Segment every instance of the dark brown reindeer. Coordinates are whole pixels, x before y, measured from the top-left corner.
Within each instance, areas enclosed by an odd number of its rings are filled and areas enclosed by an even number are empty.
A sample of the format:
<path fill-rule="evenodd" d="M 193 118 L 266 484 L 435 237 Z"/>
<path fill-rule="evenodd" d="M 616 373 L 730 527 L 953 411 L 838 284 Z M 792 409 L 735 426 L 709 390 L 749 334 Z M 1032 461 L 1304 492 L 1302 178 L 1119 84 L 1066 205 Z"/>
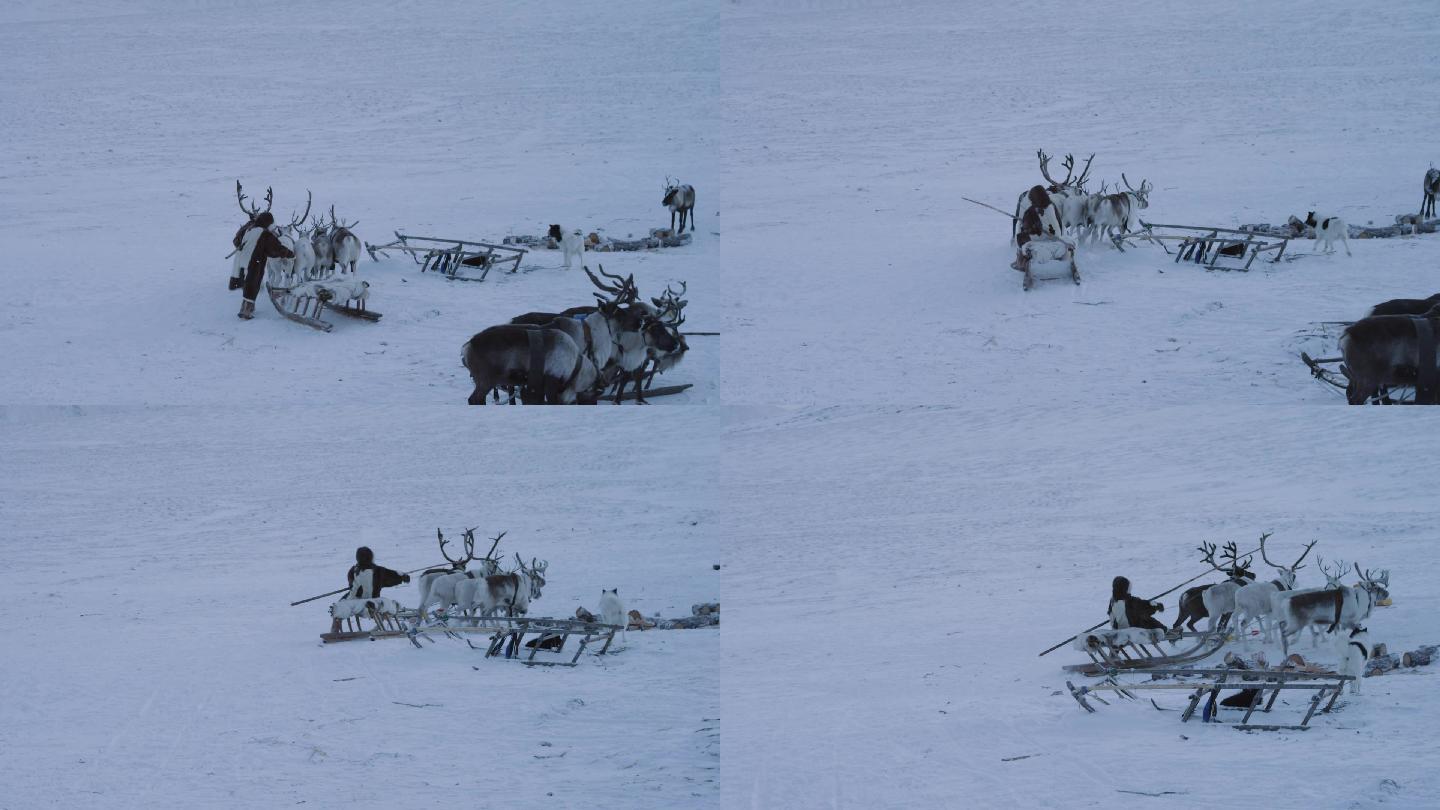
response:
<path fill-rule="evenodd" d="M 1424 299 L 1393 299 L 1376 305 L 1368 312 L 1366 316 L 1397 315 L 1404 315 L 1419 316 L 1440 305 L 1440 293 Z"/>
<path fill-rule="evenodd" d="M 695 202 L 695 191 L 692 186 L 680 184 L 667 176 L 662 204 L 670 209 L 672 216 L 672 223 L 671 230 L 677 234 L 685 232 L 687 219 L 691 220 L 691 230 L 694 231 L 693 218 L 693 209 Z M 676 232 L 676 216 L 678 212 L 679 218 L 679 228 Z"/>
<path fill-rule="evenodd" d="M 507 324 L 490 327 L 473 336 L 462 348 L 462 364 L 469 372 L 475 387 L 467 402 L 472 405 L 483 405 L 490 392 L 498 387 L 521 386 L 525 404 L 575 404 L 580 393 L 594 388 L 598 373 L 584 352 L 569 335 L 558 329 Z"/>
<path fill-rule="evenodd" d="M 1424 176 L 1422 183 L 1423 196 L 1420 216 L 1425 217 L 1435 215 L 1435 201 L 1437 194 L 1440 194 L 1440 169 L 1436 169 L 1432 164 Z"/>
<path fill-rule="evenodd" d="M 1440 327 L 1440 306 L 1435 306 L 1419 316 L 1385 315 L 1366 317 L 1346 328 L 1338 341 L 1344 363 L 1344 371 L 1349 380 L 1346 391 L 1348 404 L 1364 404 L 1374 399 L 1388 401 L 1387 389 L 1394 386 L 1414 386 L 1416 403 L 1435 404 L 1437 400 L 1436 334 Z"/>

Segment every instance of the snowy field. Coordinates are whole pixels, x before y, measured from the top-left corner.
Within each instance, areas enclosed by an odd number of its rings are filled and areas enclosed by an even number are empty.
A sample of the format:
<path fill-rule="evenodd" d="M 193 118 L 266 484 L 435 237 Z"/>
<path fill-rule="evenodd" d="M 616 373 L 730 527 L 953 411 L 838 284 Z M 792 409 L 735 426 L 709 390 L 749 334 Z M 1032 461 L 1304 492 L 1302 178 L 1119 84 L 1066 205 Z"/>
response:
<path fill-rule="evenodd" d="M 585 430 L 553 410 L 475 432 L 459 426 L 465 411 L 458 407 L 407 416 L 408 432 L 391 433 L 388 414 L 362 408 L 291 416 L 285 422 L 294 452 L 279 452 L 266 416 L 199 416 L 191 409 L 8 409 L 0 412 L 0 454 L 11 473 L 0 477 L 6 568 L 16 574 L 7 594 L 20 613 L 0 631 L 0 786 L 0 807 L 656 807 L 713 807 L 719 800 L 720 639 L 717 630 L 631 632 L 617 655 L 583 658 L 578 668 L 532 668 L 492 659 L 444 636 L 419 651 L 402 639 L 322 645 L 329 599 L 291 608 L 287 603 L 342 586 L 357 545 L 370 545 L 380 564 L 406 570 L 442 562 L 433 537 L 437 524 L 451 536 L 478 524 L 477 538 L 508 531 L 500 550 L 550 560 L 547 585 L 530 615 L 572 616 L 579 605 L 595 611 L 601 590 L 613 587 L 644 615 L 689 616 L 691 604 L 718 599 L 720 547 L 712 492 L 718 479 L 717 419 L 625 416 L 592 421 Z M 615 475 L 614 448 L 646 444 L 664 448 Z M 413 607 L 417 588 L 408 584 L 386 593 Z"/>
<path fill-rule="evenodd" d="M 1346 696 L 1306 732 L 1244 733 L 1156 711 L 1145 701 L 1119 701 L 1088 716 L 1066 692 L 1062 665 L 1086 660 L 1068 647 L 1038 659 L 1038 652 L 1103 619 L 1113 575 L 1129 576 L 1139 596 L 1154 595 L 1205 570 L 1193 549 L 1202 541 L 1237 541 L 1245 551 L 1267 530 L 1272 555 L 1292 560 L 1304 542 L 1319 541 L 1312 553 L 1391 570 L 1393 607 L 1378 608 L 1367 623 L 1372 639 L 1397 652 L 1440 642 L 1440 563 L 1434 551 L 1440 516 L 1429 459 L 1440 451 L 1440 437 L 1413 424 L 1411 409 L 1330 410 L 1297 407 L 1242 415 L 1195 407 L 1068 420 L 1029 418 L 968 409 L 751 411 L 732 415 L 724 443 L 722 481 L 729 500 L 727 553 L 747 566 L 727 569 L 723 691 L 726 723 L 725 806 L 955 806 L 1072 807 L 1324 807 L 1440 807 L 1435 694 L 1440 672 L 1435 665 L 1366 680 L 1360 697 Z M 1286 696 L 1272 721 L 1299 722 L 1303 700 Z M 1338 658 L 1306 642 L 1296 651 L 1323 664 Z M 1312 559 L 1298 578 L 1302 586 L 1323 584 Z M 1184 706 L 1178 693 L 1151 693 L 1167 709 Z M 1116 791 L 1171 792 L 1156 799 Z M 1159 619 L 1174 621 L 1174 596 Z"/>
<path fill-rule="evenodd" d="M 668 282 L 689 283 L 686 330 L 717 331 L 720 308 L 717 177 L 718 10 L 710 3 L 638 3 L 559 10 L 523 4 L 446 2 L 409 5 L 375 2 L 307 4 L 134 0 L 56 4 L 21 0 L 0 5 L 0 146 L 0 240 L 6 247 L 6 294 L 0 302 L 0 382 L 10 403 L 165 404 L 360 402 L 464 403 L 472 386 L 459 361 L 460 346 L 479 330 L 525 312 L 591 304 L 593 288 L 580 271 L 562 272 L 559 251 L 527 253 L 521 273 L 472 284 L 425 275 L 403 255 L 377 264 L 362 256 L 359 273 L 372 284 L 370 308 L 385 315 L 377 325 L 340 317 L 328 336 L 282 319 L 262 294 L 256 321 L 238 321 L 240 294 L 226 291 L 231 237 L 244 219 L 233 198 L 236 178 L 255 196 L 274 186 L 277 219 L 302 211 L 307 187 L 370 243 L 389 242 L 397 229 L 416 235 L 498 241 L 507 234 L 542 234 L 551 222 L 622 238 L 671 222 L 660 202 L 666 174 L 696 186 L 698 234 L 689 246 L 646 253 L 587 254 L 588 263 L 635 277 L 643 295 L 659 295 Z M 695 388 L 656 404 L 706 403 L 717 400 L 718 339 L 697 336 L 686 362 L 657 382 L 694 382 Z"/>
<path fill-rule="evenodd" d="M 1328 211 L 1354 224 L 1392 224 L 1394 215 L 1419 211 L 1422 174 L 1440 155 L 1433 112 L 1423 103 L 1440 85 L 1440 21 L 1430 3 L 1401 1 L 1377 8 L 1324 0 L 1301 7 L 1243 2 L 1069 5 L 1054 3 L 857 2 L 725 5 L 723 180 L 726 209 L 727 285 L 746 294 L 726 311 L 727 354 L 747 361 L 725 363 L 726 391 L 742 385 L 770 392 L 765 402 L 1049 402 L 1086 405 L 1343 403 L 1342 397 L 1312 381 L 1296 357 L 1296 334 L 1314 321 L 1353 320 L 1379 300 L 1434 294 L 1440 236 L 1351 243 L 1354 256 L 1311 257 L 1311 243 L 1294 244 L 1303 257 L 1241 274 L 1174 265 L 1158 248 L 1081 250 L 1082 287 L 1052 281 L 1022 293 L 1005 217 L 961 200 L 962 195 L 1012 210 L 1018 194 L 1041 180 L 1034 152 L 1096 154 L 1090 187 L 1148 178 L 1155 186 L 1145 220 L 1227 227 Z"/>

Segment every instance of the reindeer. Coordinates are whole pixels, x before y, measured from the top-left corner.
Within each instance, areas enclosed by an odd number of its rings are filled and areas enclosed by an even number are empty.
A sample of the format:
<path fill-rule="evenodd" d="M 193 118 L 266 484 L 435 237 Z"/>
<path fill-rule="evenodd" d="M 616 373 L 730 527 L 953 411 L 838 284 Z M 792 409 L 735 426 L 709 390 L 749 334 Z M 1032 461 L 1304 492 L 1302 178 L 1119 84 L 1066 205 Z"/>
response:
<path fill-rule="evenodd" d="M 1305 546 L 1300 556 L 1289 566 L 1279 565 L 1269 560 L 1266 551 L 1265 542 L 1272 534 L 1267 532 L 1260 537 L 1260 550 L 1263 561 L 1278 572 L 1277 579 L 1263 582 L 1257 581 L 1242 586 L 1237 592 L 1235 598 L 1237 614 L 1234 626 L 1242 634 L 1251 620 L 1258 621 L 1265 642 L 1271 641 L 1272 629 L 1265 621 L 1272 616 L 1274 598 L 1277 594 L 1294 590 L 1298 570 L 1304 567 L 1301 563 L 1318 541 L 1313 541 Z"/>
<path fill-rule="evenodd" d="M 450 564 L 450 568 L 430 569 L 419 575 L 417 582 L 420 595 L 416 622 L 417 626 L 423 623 L 427 607 L 433 602 L 443 611 L 455 601 L 455 586 L 461 580 L 467 578 L 467 565 L 474 560 L 474 529 L 468 529 L 461 534 L 466 555 L 459 559 L 451 558 L 445 550 L 447 543 L 441 530 L 437 527 L 437 536 L 441 553 Z"/>
<path fill-rule="evenodd" d="M 1369 570 L 1362 572 L 1357 563 L 1353 565 L 1361 580 L 1354 587 L 1342 586 L 1314 591 L 1303 591 L 1281 594 L 1276 597 L 1275 613 L 1279 617 L 1282 645 L 1285 655 L 1289 655 L 1288 642 L 1305 627 L 1326 625 L 1326 634 L 1352 630 L 1360 626 L 1370 614 L 1377 601 L 1377 593 L 1384 593 L 1388 599 L 1388 572 L 1382 577 L 1377 577 Z"/>
<path fill-rule="evenodd" d="M 1347 402 L 1353 405 L 1365 404 L 1374 397 L 1388 402 L 1387 388 L 1394 386 L 1416 386 L 1416 402 L 1432 403 L 1437 394 L 1425 382 L 1437 376 L 1434 346 L 1440 325 L 1440 304 L 1418 317 L 1399 315 L 1383 315 L 1364 318 L 1347 327 L 1338 341 L 1348 382 L 1346 390 Z"/>
<path fill-rule="evenodd" d="M 568 334 L 558 329 L 507 324 L 490 327 L 475 335 L 462 346 L 462 364 L 469 372 L 475 387 L 467 402 L 473 405 L 483 405 L 490 392 L 500 386 L 525 386 L 527 403 L 573 404 L 582 393 L 593 389 L 598 378 L 598 371 L 582 350 Z M 532 352 L 538 353 L 538 362 L 532 364 Z"/>
<path fill-rule="evenodd" d="M 486 588 L 478 589 L 473 605 L 483 616 L 496 615 L 503 607 L 509 616 L 524 616 L 528 611 L 529 603 L 541 597 L 541 590 L 546 583 L 544 575 L 548 568 L 548 562 L 533 560 L 528 568 L 517 553 L 517 571 L 485 577 Z"/>
<path fill-rule="evenodd" d="M 310 241 L 315 258 L 314 267 L 314 276 L 318 278 L 327 278 L 333 274 L 335 265 L 334 252 L 334 247 L 331 236 L 330 227 L 318 216 L 310 233 Z"/>
<path fill-rule="evenodd" d="M 467 570 L 462 578 L 456 580 L 454 587 L 454 601 L 458 609 L 468 615 L 472 615 L 477 603 L 477 593 L 488 577 L 502 573 L 494 553 L 500 541 L 508 532 L 503 531 L 492 539 L 492 547 L 481 561 L 481 567 L 479 571 Z M 473 529 L 466 531 L 467 546 L 473 546 Z"/>
<path fill-rule="evenodd" d="M 1422 183 L 1423 198 L 1420 217 L 1435 216 L 1435 201 L 1437 194 L 1440 194 L 1440 169 L 1435 168 L 1432 162 L 1424 177 Z"/>
<path fill-rule="evenodd" d="M 1194 631 L 1199 620 L 1208 616 L 1210 620 L 1209 632 L 1213 632 L 1218 621 L 1223 623 L 1227 616 L 1234 608 L 1234 593 L 1248 580 L 1252 581 L 1257 577 L 1249 570 L 1250 556 L 1243 563 L 1237 559 L 1238 550 L 1234 542 L 1226 544 L 1222 557 L 1231 560 L 1231 566 L 1227 569 L 1217 567 L 1214 561 L 1217 545 L 1207 542 L 1196 548 L 1203 554 L 1203 559 L 1228 577 L 1225 581 L 1186 589 L 1179 601 L 1178 615 L 1171 629 L 1177 631 L 1184 622 L 1188 630 Z M 1209 595 L 1216 588 L 1222 588 L 1217 594 Z M 1212 606 L 1227 608 L 1218 612 Z"/>
<path fill-rule="evenodd" d="M 274 265 L 280 276 L 284 278 L 284 287 L 294 287 L 299 280 L 307 278 L 313 270 L 315 259 L 313 248 L 308 240 L 301 234 L 301 226 L 309 216 L 312 202 L 311 192 L 307 189 L 307 205 L 303 214 L 297 218 L 292 215 L 290 223 L 280 228 L 277 237 L 284 246 L 295 254 L 294 259 L 271 259 L 270 263 Z"/>
<path fill-rule="evenodd" d="M 693 209 L 695 202 L 695 189 L 690 185 L 682 185 L 667 176 L 661 205 L 668 207 L 672 215 L 672 221 L 671 230 L 677 234 L 685 232 L 687 217 L 691 222 L 691 230 L 694 231 L 693 218 Z M 678 212 L 679 218 L 679 228 L 676 232 L 676 216 Z"/>
<path fill-rule="evenodd" d="M 1037 149 L 1040 171 L 1047 183 L 1046 191 L 1056 209 L 1062 230 L 1073 226 L 1078 228 L 1085 218 L 1086 201 L 1090 195 L 1085 194 L 1084 185 L 1087 181 L 1094 154 L 1088 159 L 1079 177 L 1072 176 L 1075 162 L 1073 154 L 1067 154 L 1061 165 L 1067 170 L 1066 179 L 1057 182 L 1048 174 L 1048 165 L 1052 157 Z M 1012 243 L 1016 238 L 1022 213 L 1028 204 L 1028 190 L 1019 195 L 1012 225 Z"/>
<path fill-rule="evenodd" d="M 1368 311 L 1367 317 L 1387 315 L 1396 315 L 1419 316 L 1440 305 L 1440 293 L 1424 299 L 1392 299 L 1376 305 Z"/>
<path fill-rule="evenodd" d="M 360 240 L 353 233 L 351 229 L 358 225 L 358 221 L 346 224 L 336 219 L 333 204 L 330 208 L 330 231 L 331 249 L 334 261 L 343 274 L 347 270 L 352 274 L 356 272 L 356 265 L 360 251 Z"/>
<path fill-rule="evenodd" d="M 1093 224 L 1091 232 L 1092 242 L 1098 242 L 1101 237 L 1109 238 L 1114 230 L 1118 228 L 1122 234 L 1130 231 L 1132 214 L 1136 211 L 1148 208 L 1148 195 L 1154 188 L 1145 178 L 1138 189 L 1130 185 L 1124 173 L 1121 177 L 1127 191 L 1114 194 L 1094 195 L 1088 201 L 1087 215 Z"/>
<path fill-rule="evenodd" d="M 684 322 L 683 309 L 689 302 L 681 298 L 689 285 L 682 281 L 680 291 L 676 292 L 667 285 L 666 293 L 660 297 L 651 299 L 659 313 L 659 317 L 652 319 L 644 329 L 644 337 L 651 368 L 645 377 L 644 388 L 648 389 L 657 373 L 663 373 L 676 366 L 688 350 L 688 344 L 679 329 Z"/>

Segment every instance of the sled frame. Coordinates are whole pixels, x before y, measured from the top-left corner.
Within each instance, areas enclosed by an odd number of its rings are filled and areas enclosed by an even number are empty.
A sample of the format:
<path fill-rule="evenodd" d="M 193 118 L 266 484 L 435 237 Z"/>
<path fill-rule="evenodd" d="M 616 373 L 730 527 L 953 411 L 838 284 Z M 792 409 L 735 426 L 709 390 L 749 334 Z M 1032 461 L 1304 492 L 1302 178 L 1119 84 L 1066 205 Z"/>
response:
<path fill-rule="evenodd" d="M 521 260 L 527 251 L 523 248 L 486 242 L 407 235 L 396 230 L 396 241 L 379 245 L 364 244 L 373 261 L 379 261 L 380 256 L 388 256 L 388 251 L 398 251 L 409 255 L 415 263 L 421 267 L 421 272 L 434 271 L 454 280 L 471 281 L 484 281 L 491 269 L 508 267 L 511 275 L 518 271 Z M 462 274 L 465 269 L 471 267 L 463 262 L 478 258 L 483 260 L 479 277 Z"/>

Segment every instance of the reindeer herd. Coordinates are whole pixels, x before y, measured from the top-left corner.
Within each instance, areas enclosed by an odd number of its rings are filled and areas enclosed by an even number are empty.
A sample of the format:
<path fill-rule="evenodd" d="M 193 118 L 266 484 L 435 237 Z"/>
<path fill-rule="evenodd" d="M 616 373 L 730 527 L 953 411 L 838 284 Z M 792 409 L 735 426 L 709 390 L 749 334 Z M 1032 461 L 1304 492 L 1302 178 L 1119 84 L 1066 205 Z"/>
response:
<path fill-rule="evenodd" d="M 1375 606 L 1389 604 L 1389 570 L 1376 572 L 1353 565 L 1359 580 L 1349 587 L 1340 582 L 1347 572 L 1346 563 L 1338 560 L 1332 568 L 1317 556 L 1317 564 L 1327 583 L 1323 586 L 1296 588 L 1303 561 L 1317 543 L 1308 543 L 1293 562 L 1287 565 L 1270 560 L 1266 548 L 1269 532 L 1260 538 L 1261 559 L 1276 572 L 1275 579 L 1260 581 L 1252 569 L 1253 555 L 1241 557 L 1234 541 L 1218 549 L 1215 543 L 1204 543 L 1198 548 L 1204 561 L 1226 578 L 1221 582 L 1190 588 L 1180 596 L 1179 614 L 1170 629 L 1177 632 L 1183 625 L 1194 631 L 1200 619 L 1209 617 L 1207 632 L 1230 631 L 1249 644 L 1248 628 L 1255 623 L 1265 642 L 1273 642 L 1277 629 L 1280 643 L 1288 656 L 1290 642 L 1308 627 L 1316 647 L 1322 638 L 1342 638 L 1362 629 Z"/>
<path fill-rule="evenodd" d="M 1056 181 L 1048 171 L 1052 157 L 1039 149 L 1037 157 L 1041 174 L 1046 184 L 1042 187 L 1053 209 L 1059 228 L 1058 236 L 1072 236 L 1082 243 L 1095 243 L 1129 231 L 1135 211 L 1147 209 L 1149 195 L 1154 186 L 1144 179 L 1138 188 L 1132 186 L 1123 171 L 1121 175 L 1125 190 L 1108 191 L 1108 184 L 1102 182 L 1099 192 L 1091 193 L 1086 190 L 1094 154 L 1087 159 L 1078 176 L 1074 174 L 1075 160 L 1073 154 L 1067 154 L 1062 164 L 1067 174 L 1062 180 Z M 1012 240 L 1018 240 L 1018 230 L 1025 218 L 1024 211 L 1032 191 L 1021 192 L 1017 201 L 1012 228 Z"/>
<path fill-rule="evenodd" d="M 644 303 L 632 278 L 609 274 L 600 266 L 601 279 L 585 267 L 585 273 L 597 290 L 597 305 L 572 307 L 559 312 L 529 312 L 479 332 L 462 346 L 461 358 L 475 385 L 468 403 L 483 406 L 492 393 L 498 403 L 500 390 L 506 389 L 513 404 L 518 390 L 522 402 L 533 404 L 592 404 L 613 387 L 615 404 L 621 402 L 627 384 L 633 384 L 636 402 L 643 402 L 645 386 L 654 375 L 675 367 L 689 348 L 679 328 L 684 322 L 685 286 Z"/>

